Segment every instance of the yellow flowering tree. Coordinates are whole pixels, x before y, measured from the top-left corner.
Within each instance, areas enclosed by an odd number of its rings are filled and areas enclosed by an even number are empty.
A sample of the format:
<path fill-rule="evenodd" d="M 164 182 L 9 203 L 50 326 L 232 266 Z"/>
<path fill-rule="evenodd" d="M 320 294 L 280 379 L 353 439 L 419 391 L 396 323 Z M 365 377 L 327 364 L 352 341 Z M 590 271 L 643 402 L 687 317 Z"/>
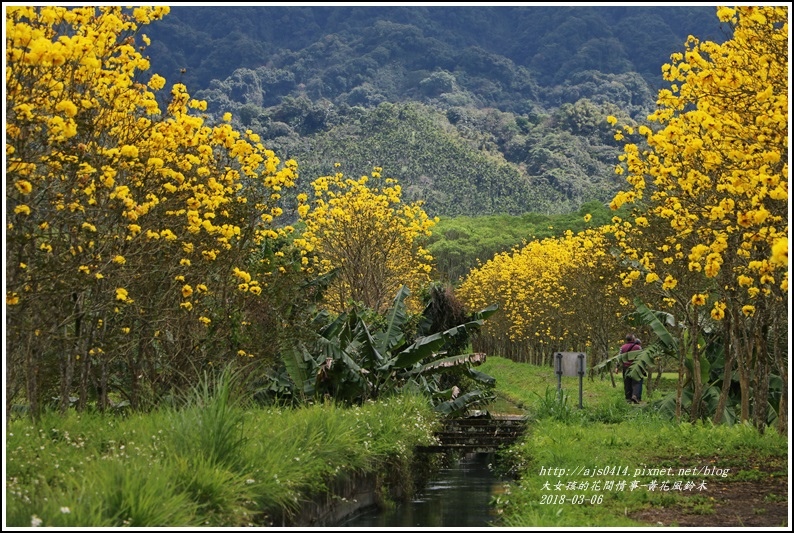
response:
<path fill-rule="evenodd" d="M 202 115 L 207 103 L 190 98 L 183 84 L 172 86 L 166 110 L 161 110 L 156 95 L 167 81 L 157 74 L 144 76 L 150 65 L 140 52 L 149 41 L 138 28 L 168 14 L 168 7 L 7 7 L 6 12 L 6 134 L 7 264 L 6 273 L 7 401 L 24 393 L 35 414 L 43 397 L 58 395 L 63 410 L 75 394 L 82 407 L 96 390 L 100 407 L 108 406 L 108 391 L 118 392 L 135 406 L 172 392 L 173 387 L 206 365 L 256 353 L 262 345 L 229 329 L 251 326 L 250 318 L 230 316 L 263 292 L 272 266 L 251 259 L 253 253 L 282 238 L 273 226 L 282 189 L 292 186 L 297 175 L 295 161 L 283 163 L 251 132 L 235 132 L 228 117 L 211 126 Z"/>
<path fill-rule="evenodd" d="M 623 317 L 629 309 L 630 300 L 619 278 L 620 266 L 610 250 L 607 228 L 594 228 L 575 234 L 569 231 L 564 236 L 526 243 L 521 247 L 497 255 L 468 274 L 457 291 L 466 308 L 478 308 L 491 301 L 498 304 L 500 312 L 489 320 L 478 339 L 478 350 L 500 353 L 515 360 L 537 364 L 549 364 L 554 351 L 583 351 L 591 354 L 590 362 L 594 363 L 609 356 L 615 341 L 625 335 Z"/>
<path fill-rule="evenodd" d="M 636 261 L 634 270 L 641 273 L 688 328 L 687 340 L 682 339 L 681 352 L 694 355 L 692 375 L 700 376 L 699 362 L 704 346 L 697 341 L 703 327 L 720 327 L 725 348 L 725 377 L 715 418 L 720 422 L 733 372 L 738 371 L 741 390 L 741 421 L 751 418 L 751 395 L 754 421 L 759 430 L 766 426 L 770 367 L 775 366 L 784 381 L 787 375 L 788 214 L 788 6 L 717 8 L 717 16 L 734 30 L 732 38 L 721 45 L 689 37 L 685 52 L 673 54 L 671 63 L 663 66 L 663 74 L 670 87 L 659 92 L 657 111 L 648 118 L 660 126 L 655 132 L 644 126 L 638 130 L 648 148 L 626 143 L 617 172 L 626 174 L 630 189 L 617 194 L 612 203 L 613 209 L 631 203 L 637 208 L 619 238 L 623 251 Z M 694 419 L 700 418 L 702 384 L 696 379 L 690 415 Z M 786 382 L 778 411 L 781 428 L 786 426 Z M 625 126 L 615 136 L 620 139 L 635 132 Z"/>
<path fill-rule="evenodd" d="M 316 199 L 310 204 L 306 195 L 299 195 L 298 214 L 306 229 L 294 242 L 301 250 L 306 271 L 319 276 L 335 271 L 335 277 L 325 296 L 325 305 L 337 314 L 349 309 L 352 304 L 359 304 L 378 313 L 384 312 L 403 284 L 412 292 L 407 307 L 414 312 L 421 310 L 419 296 L 422 289 L 430 280 L 432 257 L 423 245 L 437 221 L 426 214 L 421 202 L 403 203 L 401 187 L 395 179 L 382 177 L 377 166 L 371 174 L 357 179 L 345 178 L 342 173 L 318 178 L 312 183 Z"/>

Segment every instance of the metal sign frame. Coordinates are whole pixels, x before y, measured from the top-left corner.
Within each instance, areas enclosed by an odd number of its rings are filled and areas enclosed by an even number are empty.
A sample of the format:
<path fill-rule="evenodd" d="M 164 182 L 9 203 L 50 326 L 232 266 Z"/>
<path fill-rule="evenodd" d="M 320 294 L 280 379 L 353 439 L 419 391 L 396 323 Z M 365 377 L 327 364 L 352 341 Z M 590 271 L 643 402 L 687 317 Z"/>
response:
<path fill-rule="evenodd" d="M 563 374 L 571 376 L 579 375 L 579 409 L 583 408 L 583 379 L 586 367 L 586 354 L 581 352 L 555 352 L 554 357 L 555 372 L 557 375 L 558 387 L 558 396 L 561 392 L 561 378 Z"/>

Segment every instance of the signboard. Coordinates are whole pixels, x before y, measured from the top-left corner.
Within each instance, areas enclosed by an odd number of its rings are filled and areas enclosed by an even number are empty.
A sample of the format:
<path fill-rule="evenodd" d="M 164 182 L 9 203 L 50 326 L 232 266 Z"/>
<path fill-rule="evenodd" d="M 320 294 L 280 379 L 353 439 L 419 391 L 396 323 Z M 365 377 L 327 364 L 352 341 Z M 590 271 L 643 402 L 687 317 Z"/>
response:
<path fill-rule="evenodd" d="M 554 354 L 555 368 L 555 372 L 561 375 L 575 377 L 586 372 L 586 354 L 579 352 L 558 352 Z"/>
<path fill-rule="evenodd" d="M 583 391 L 583 377 L 586 371 L 586 354 L 579 352 L 556 352 L 554 355 L 554 367 L 558 382 L 558 392 L 561 391 L 561 379 L 563 375 L 568 376 L 579 376 L 579 408 L 581 409 L 583 405 L 582 401 Z"/>

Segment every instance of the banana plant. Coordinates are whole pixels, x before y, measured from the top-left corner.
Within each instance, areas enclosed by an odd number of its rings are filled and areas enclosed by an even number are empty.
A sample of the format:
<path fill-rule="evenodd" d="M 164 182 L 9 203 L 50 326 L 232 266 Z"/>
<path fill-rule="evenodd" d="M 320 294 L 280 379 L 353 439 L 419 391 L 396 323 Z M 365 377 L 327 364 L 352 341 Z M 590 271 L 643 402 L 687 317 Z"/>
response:
<path fill-rule="evenodd" d="M 472 314 L 466 321 L 446 330 L 425 335 L 409 336 L 411 320 L 404 303 L 410 291 L 404 285 L 397 293 L 389 310 L 374 325 L 368 324 L 361 312 L 353 309 L 329 321 L 329 316 L 323 312 L 314 317 L 318 332 L 311 343 L 295 342 L 281 347 L 283 372 L 271 376 L 270 392 L 291 396 L 293 400 L 304 401 L 327 397 L 347 403 L 358 403 L 409 388 L 420 390 L 430 395 L 439 411 L 446 414 L 459 413 L 469 405 L 490 400 L 488 389 L 493 387 L 493 378 L 473 369 L 485 359 L 485 354 L 463 354 L 448 356 L 444 350 L 445 346 L 459 344 L 459 340 L 478 330 L 497 309 L 495 304 Z M 441 388 L 441 376 L 463 376 L 483 386 L 485 390 L 468 391 L 462 395 L 456 386 Z"/>
<path fill-rule="evenodd" d="M 629 320 L 636 324 L 650 327 L 654 335 L 654 342 L 640 350 L 632 351 L 633 362 L 627 374 L 634 379 L 642 379 L 647 374 L 649 369 L 664 358 L 672 358 L 674 361 L 678 353 L 678 342 L 676 338 L 667 327 L 674 324 L 673 316 L 668 313 L 661 311 L 652 310 L 639 299 L 635 299 L 636 311 L 629 316 Z M 596 372 L 611 368 L 620 362 L 624 354 L 619 353 L 593 367 Z"/>
<path fill-rule="evenodd" d="M 692 351 L 688 349 L 683 359 L 683 365 L 687 372 L 686 379 L 682 376 L 676 391 L 659 400 L 657 404 L 658 410 L 674 418 L 681 409 L 688 410 L 692 408 L 695 386 L 692 380 L 699 379 L 701 388 L 700 404 L 702 408 L 702 416 L 713 416 L 716 411 L 722 386 L 722 367 L 724 363 L 721 347 L 713 347 L 711 357 L 705 349 L 699 356 L 700 373 L 696 377 Z M 636 310 L 629 318 L 634 325 L 649 326 L 653 332 L 654 342 L 641 350 L 630 352 L 634 359 L 628 373 L 633 379 L 640 379 L 647 375 L 649 369 L 666 358 L 677 364 L 681 346 L 691 346 L 689 332 L 685 330 L 681 332 L 681 342 L 671 333 L 670 326 L 674 326 L 675 322 L 670 314 L 650 309 L 641 300 L 635 299 Z M 737 419 L 734 409 L 735 401 L 728 401 L 724 408 L 722 419 L 730 425 Z M 621 360 L 622 354 L 617 355 L 595 366 L 594 371 L 607 368 Z M 704 337 L 700 334 L 697 341 L 701 346 L 706 344 Z M 770 402 L 770 417 L 774 418 L 774 408 Z M 774 386 L 769 388 L 773 393 L 777 390 Z"/>

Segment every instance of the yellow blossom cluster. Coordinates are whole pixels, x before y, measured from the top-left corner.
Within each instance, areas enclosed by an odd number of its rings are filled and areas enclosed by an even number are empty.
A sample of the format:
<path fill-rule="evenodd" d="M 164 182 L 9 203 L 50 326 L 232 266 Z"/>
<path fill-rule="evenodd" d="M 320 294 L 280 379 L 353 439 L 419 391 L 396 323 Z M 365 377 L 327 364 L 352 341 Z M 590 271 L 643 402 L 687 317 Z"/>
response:
<path fill-rule="evenodd" d="M 347 309 L 351 302 L 359 302 L 374 310 L 383 310 L 390 304 L 401 285 L 407 285 L 414 296 L 430 279 L 433 258 L 423 245 L 437 221 L 426 214 L 420 202 L 408 204 L 402 202 L 402 190 L 397 180 L 380 176 L 382 169 L 375 167 L 370 176 L 365 175 L 357 179 L 347 178 L 341 173 L 317 178 L 312 184 L 314 191 L 314 200 L 310 203 L 307 195 L 299 195 L 298 213 L 306 228 L 302 235 L 293 242 L 300 248 L 304 269 L 319 276 L 336 269 L 337 275 L 327 295 L 326 304 L 337 313 Z M 419 303 L 412 298 L 407 304 L 417 307 Z"/>
<path fill-rule="evenodd" d="M 678 301 L 699 306 L 712 299 L 716 310 L 711 317 L 719 319 L 725 316 L 725 302 L 733 300 L 737 309 L 761 296 L 781 300 L 788 291 L 788 75 L 787 31 L 788 11 L 787 6 L 719 8 L 716 16 L 733 27 L 733 38 L 720 45 L 690 37 L 684 52 L 671 55 L 672 62 L 661 69 L 671 88 L 660 91 L 657 111 L 648 118 L 660 125 L 656 132 L 646 128 L 641 131 L 648 148 L 642 151 L 637 144 L 625 144 L 621 166 L 632 188 L 616 195 L 611 204 L 615 209 L 632 202 L 640 215 L 617 235 L 624 252 L 642 263 L 643 270 L 657 274 L 649 281 L 661 283 L 664 291 L 678 291 Z M 609 116 L 608 122 L 614 125 L 617 120 Z"/>
<path fill-rule="evenodd" d="M 678 357 L 692 360 L 692 390 L 690 416 L 693 421 L 701 417 L 705 353 L 698 341 L 700 331 L 709 330 L 725 351 L 726 373 L 737 372 L 740 385 L 740 420 L 748 421 L 752 408 L 758 429 L 767 426 L 766 408 L 751 405 L 751 380 L 769 372 L 768 362 L 773 360 L 778 373 L 788 371 L 786 344 L 788 333 L 788 109 L 789 105 L 788 6 L 741 6 L 716 8 L 717 17 L 732 30 L 732 37 L 721 44 L 689 38 L 682 53 L 675 53 L 661 71 L 669 86 L 658 93 L 657 110 L 647 118 L 659 128 L 639 130 L 645 149 L 634 143 L 626 144 L 618 166 L 631 188 L 616 195 L 610 206 L 634 205 L 633 219 L 615 221 L 615 239 L 630 270 L 623 273 L 624 282 L 630 284 L 633 272 L 643 272 L 655 305 L 667 306 L 686 334 L 680 337 Z M 715 421 L 724 416 L 718 410 Z"/>
<path fill-rule="evenodd" d="M 611 332 L 620 327 L 620 320 L 630 300 L 618 281 L 619 263 L 609 252 L 608 228 L 594 228 L 575 234 L 569 231 L 562 237 L 532 241 L 510 251 L 499 254 L 470 272 L 456 292 L 468 308 L 480 308 L 489 303 L 498 303 L 500 312 L 490 318 L 482 332 L 497 339 L 509 339 L 510 343 L 567 350 L 582 349 L 595 343 L 612 342 L 599 337 L 599 331 L 604 330 Z"/>
<path fill-rule="evenodd" d="M 248 255 L 289 230 L 274 228 L 274 222 L 282 213 L 281 192 L 296 185 L 297 162 L 282 162 L 252 131 L 236 131 L 228 121 L 215 121 L 205 114 L 207 103 L 190 98 L 186 86 L 176 83 L 164 97 L 167 109 L 161 109 L 157 95 L 167 84 L 159 74 L 148 74 L 149 61 L 140 53 L 149 40 L 139 33 L 140 26 L 167 16 L 168 6 L 126 8 L 120 7 L 9 6 L 6 10 L 6 177 L 8 262 L 6 302 L 13 306 L 9 320 L 12 338 L 24 338 L 26 330 L 42 330 L 57 336 L 80 316 L 79 328 L 70 335 L 87 335 L 89 323 L 103 324 L 91 333 L 93 343 L 123 346 L 152 342 L 147 330 L 167 331 L 173 345 L 195 334 L 202 336 L 219 322 L 213 318 L 231 304 L 228 288 L 244 297 L 257 297 L 265 287 L 263 282 L 247 278 L 244 292 L 238 279 Z"/>

